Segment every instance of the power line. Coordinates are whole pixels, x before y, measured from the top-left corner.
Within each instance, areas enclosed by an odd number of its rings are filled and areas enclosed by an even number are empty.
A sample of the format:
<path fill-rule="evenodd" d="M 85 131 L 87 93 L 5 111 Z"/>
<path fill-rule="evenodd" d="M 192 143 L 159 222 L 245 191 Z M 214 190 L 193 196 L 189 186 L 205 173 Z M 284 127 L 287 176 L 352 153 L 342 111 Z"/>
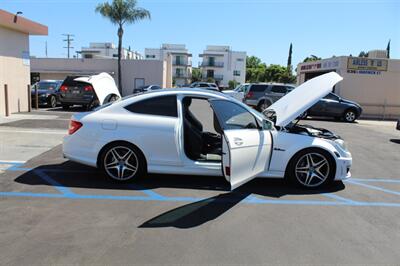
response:
<path fill-rule="evenodd" d="M 67 49 L 67 57 L 70 58 L 70 49 L 74 49 L 75 48 L 71 46 L 72 41 L 74 41 L 74 39 L 70 38 L 75 36 L 72 34 L 62 34 L 62 35 L 67 37 L 67 38 L 63 40 L 63 41 L 67 43 L 67 47 L 62 47 L 66 49 Z"/>

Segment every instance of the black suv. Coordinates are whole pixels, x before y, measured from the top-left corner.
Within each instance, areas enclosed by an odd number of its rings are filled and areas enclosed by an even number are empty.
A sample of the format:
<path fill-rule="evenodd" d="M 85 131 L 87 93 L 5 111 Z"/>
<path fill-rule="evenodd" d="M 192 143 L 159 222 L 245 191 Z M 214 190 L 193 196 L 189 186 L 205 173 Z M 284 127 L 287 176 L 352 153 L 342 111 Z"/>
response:
<path fill-rule="evenodd" d="M 68 76 L 63 82 L 60 88 L 59 100 L 61 104 L 63 109 L 67 109 L 71 106 L 76 105 L 80 105 L 89 110 L 96 100 L 96 95 L 92 86 L 89 84 L 73 80 L 82 76 Z"/>
<path fill-rule="evenodd" d="M 358 103 L 344 99 L 337 95 L 333 93 L 329 93 L 329 94 L 319 101 L 302 115 L 303 118 L 309 115 L 314 116 L 333 117 L 336 119 L 342 119 L 347 122 L 353 122 L 360 116 L 362 112 L 362 108 Z"/>

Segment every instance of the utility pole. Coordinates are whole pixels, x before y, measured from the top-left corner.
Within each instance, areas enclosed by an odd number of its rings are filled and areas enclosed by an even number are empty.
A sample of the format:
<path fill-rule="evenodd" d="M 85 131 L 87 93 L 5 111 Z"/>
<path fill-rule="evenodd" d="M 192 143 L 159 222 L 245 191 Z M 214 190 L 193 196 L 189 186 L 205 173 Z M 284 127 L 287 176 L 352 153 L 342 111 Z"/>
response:
<path fill-rule="evenodd" d="M 70 38 L 75 36 L 72 34 L 62 34 L 62 35 L 67 37 L 67 38 L 63 40 L 63 41 L 67 43 L 67 47 L 62 47 L 67 49 L 67 57 L 70 58 L 70 49 L 71 49 L 75 48 L 71 46 L 71 44 L 74 39 Z"/>
<path fill-rule="evenodd" d="M 45 43 L 45 53 L 46 59 L 48 57 L 48 53 L 47 44 L 47 40 Z"/>

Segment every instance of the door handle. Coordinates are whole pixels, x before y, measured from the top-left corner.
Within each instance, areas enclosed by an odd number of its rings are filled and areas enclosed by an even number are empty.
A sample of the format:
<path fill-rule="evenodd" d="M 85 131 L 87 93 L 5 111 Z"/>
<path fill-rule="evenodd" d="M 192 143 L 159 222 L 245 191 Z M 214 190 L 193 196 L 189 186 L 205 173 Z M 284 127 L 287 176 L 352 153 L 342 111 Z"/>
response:
<path fill-rule="evenodd" d="M 239 146 L 243 145 L 243 140 L 241 138 L 235 137 L 234 139 L 234 143 Z"/>

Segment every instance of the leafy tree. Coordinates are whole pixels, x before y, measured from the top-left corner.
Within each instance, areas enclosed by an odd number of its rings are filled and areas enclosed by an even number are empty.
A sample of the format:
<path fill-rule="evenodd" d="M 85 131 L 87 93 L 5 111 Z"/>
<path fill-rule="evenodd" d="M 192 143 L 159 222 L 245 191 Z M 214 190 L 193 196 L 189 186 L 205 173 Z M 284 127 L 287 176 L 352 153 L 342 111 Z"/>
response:
<path fill-rule="evenodd" d="M 390 58 L 390 44 L 391 40 L 390 39 L 387 45 L 386 52 L 387 50 L 387 58 Z"/>
<path fill-rule="evenodd" d="M 215 83 L 215 79 L 211 77 L 208 77 L 206 80 L 206 82 L 211 83 Z"/>
<path fill-rule="evenodd" d="M 137 7 L 137 0 L 112 0 L 111 3 L 106 2 L 98 4 L 95 11 L 99 13 L 104 17 L 109 19 L 111 23 L 118 26 L 118 83 L 119 91 L 122 92 L 122 86 L 121 63 L 122 41 L 124 31 L 122 27 L 126 24 L 132 24 L 144 19 L 150 19 L 151 16 L 149 11 L 143 8 Z"/>
<path fill-rule="evenodd" d="M 202 74 L 200 69 L 198 68 L 193 68 L 192 71 L 192 76 L 191 81 L 194 82 L 201 81 L 202 79 Z"/>
<path fill-rule="evenodd" d="M 368 53 L 363 51 L 361 51 L 358 56 L 359 57 L 368 57 Z"/>
<path fill-rule="evenodd" d="M 311 57 L 307 57 L 302 61 L 304 62 L 308 62 L 321 60 L 323 58 L 318 57 L 314 55 L 309 56 Z"/>
<path fill-rule="evenodd" d="M 291 73 L 292 68 L 292 43 L 290 43 L 289 52 L 287 64 L 287 66 L 288 72 L 289 70 Z"/>
<path fill-rule="evenodd" d="M 261 63 L 261 59 L 257 58 L 259 57 L 251 56 L 247 56 L 246 61 L 246 68 L 257 68 L 259 67 Z"/>
<path fill-rule="evenodd" d="M 239 83 L 235 80 L 229 80 L 228 85 L 230 89 L 234 89 Z"/>

